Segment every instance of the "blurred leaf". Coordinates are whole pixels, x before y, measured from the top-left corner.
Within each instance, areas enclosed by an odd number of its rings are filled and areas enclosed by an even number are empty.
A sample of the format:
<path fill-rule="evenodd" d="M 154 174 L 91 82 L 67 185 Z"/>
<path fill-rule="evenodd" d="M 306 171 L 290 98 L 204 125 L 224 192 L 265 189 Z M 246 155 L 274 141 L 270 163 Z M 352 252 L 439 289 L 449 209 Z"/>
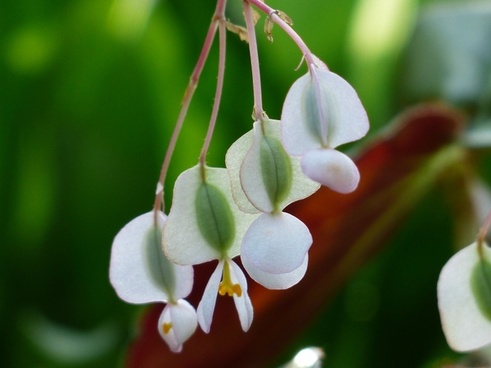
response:
<path fill-rule="evenodd" d="M 56 324 L 42 316 L 35 313 L 24 313 L 22 323 L 23 329 L 28 339 L 31 343 L 44 359 L 66 366 L 85 366 L 111 352 L 118 341 L 118 332 L 114 325 L 106 325 L 100 326 L 90 331 L 76 331 L 66 327 Z"/>
<path fill-rule="evenodd" d="M 382 135 L 360 154 L 357 161 L 361 176 L 360 186 L 354 193 L 343 196 L 324 188 L 308 199 L 290 206 L 290 210 L 308 225 L 314 238 L 314 245 L 310 252 L 310 264 L 306 277 L 298 286 L 280 293 L 267 290 L 254 283 L 250 284 L 249 291 L 255 310 L 254 322 L 248 333 L 244 335 L 236 321 L 235 311 L 226 300 L 219 300 L 210 335 L 199 332 L 185 344 L 183 354 L 173 354 L 166 349 L 156 330 L 159 308 L 151 308 L 142 322 L 142 332 L 130 350 L 126 367 L 159 367 L 165 365 L 184 367 L 264 367 L 271 363 L 307 324 L 325 307 L 329 300 L 350 275 L 381 249 L 418 201 L 449 168 L 460 165 L 465 156 L 462 148 L 455 144 L 455 140 L 462 128 L 462 117 L 451 109 L 438 105 L 417 107 L 402 115 L 387 132 Z M 197 269 L 197 284 L 191 298 L 194 303 L 200 298 L 199 292 L 210 271 L 210 264 Z"/>
<path fill-rule="evenodd" d="M 464 106 L 475 110 L 484 96 L 485 90 L 489 94 L 491 82 L 491 3 L 483 2 L 442 3 L 428 8 L 421 14 L 411 41 L 408 46 L 401 74 L 406 97 L 412 101 L 419 101 L 431 99 L 441 99 L 458 106 Z M 488 106 L 490 100 L 488 95 Z"/>

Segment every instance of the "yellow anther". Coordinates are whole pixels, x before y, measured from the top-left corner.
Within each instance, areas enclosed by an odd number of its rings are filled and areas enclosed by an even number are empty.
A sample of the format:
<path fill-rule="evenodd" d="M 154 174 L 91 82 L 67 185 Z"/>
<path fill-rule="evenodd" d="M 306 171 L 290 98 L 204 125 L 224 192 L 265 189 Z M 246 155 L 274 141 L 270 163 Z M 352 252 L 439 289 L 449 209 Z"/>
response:
<path fill-rule="evenodd" d="M 164 334 L 168 334 L 172 327 L 172 323 L 163 323 L 162 328 Z"/>
<path fill-rule="evenodd" d="M 224 266 L 222 278 L 222 280 L 220 283 L 218 292 L 222 297 L 226 294 L 232 297 L 234 294 L 241 298 L 242 293 L 242 290 L 240 285 L 236 283 L 234 284 L 231 279 L 229 264 L 226 262 Z"/>
<path fill-rule="evenodd" d="M 235 293 L 239 298 L 242 294 L 242 290 L 239 284 L 233 284 L 222 281 L 219 286 L 219 293 L 222 297 L 226 294 L 229 296 L 233 296 Z"/>

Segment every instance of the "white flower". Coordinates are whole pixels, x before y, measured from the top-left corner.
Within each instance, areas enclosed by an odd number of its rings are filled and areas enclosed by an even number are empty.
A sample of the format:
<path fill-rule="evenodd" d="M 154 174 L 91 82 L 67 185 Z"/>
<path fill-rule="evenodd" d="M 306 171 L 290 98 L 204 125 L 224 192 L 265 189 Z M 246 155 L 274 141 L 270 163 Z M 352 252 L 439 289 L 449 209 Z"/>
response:
<path fill-rule="evenodd" d="M 263 117 L 263 120 L 254 123 L 253 131 L 247 133 L 234 143 L 227 152 L 226 163 L 230 176 L 234 198 L 241 210 L 252 213 L 263 212 L 260 216 L 253 222 L 245 234 L 242 242 L 241 259 L 245 269 L 253 279 L 267 288 L 276 289 L 286 289 L 299 282 L 306 272 L 308 261 L 308 251 L 312 243 L 312 238 L 308 229 L 302 222 L 293 216 L 282 212 L 283 208 L 292 202 L 309 196 L 319 188 L 319 184 L 314 182 L 303 175 L 300 168 L 300 159 L 291 157 L 285 151 L 280 140 L 280 122 Z"/>
<path fill-rule="evenodd" d="M 491 343 L 491 249 L 484 243 L 476 242 L 461 250 L 450 259 L 443 268 L 440 275 L 437 288 L 438 296 L 438 304 L 444 333 L 448 343 L 452 349 L 461 352 L 477 350 Z"/>
<path fill-rule="evenodd" d="M 345 193 L 353 191 L 357 186 L 359 179 L 359 173 L 354 163 L 345 155 L 333 150 L 340 145 L 360 139 L 367 133 L 369 126 L 367 115 L 354 89 L 342 78 L 326 69 L 319 69 L 312 64 L 310 71 L 295 82 L 290 89 L 284 102 L 281 119 L 282 123 L 282 140 L 286 151 L 290 154 L 296 156 L 302 156 L 302 171 L 310 178 L 338 192 Z"/>
<path fill-rule="evenodd" d="M 226 156 L 226 166 L 229 173 L 234 199 L 241 210 L 248 213 L 271 212 L 276 208 L 284 208 L 291 203 L 308 197 L 319 189 L 319 184 L 304 176 L 300 167 L 300 158 L 288 156 L 282 147 L 281 142 L 281 121 L 266 118 L 261 122 L 255 122 L 252 130 L 240 137 L 228 150 Z"/>
<path fill-rule="evenodd" d="M 165 254 L 175 263 L 183 265 L 193 265 L 215 260 L 219 261 L 217 267 L 211 276 L 198 307 L 198 321 L 202 329 L 206 332 L 210 330 L 217 294 L 233 296 L 242 329 L 247 332 L 252 322 L 253 316 L 252 304 L 247 293 L 247 282 L 243 273 L 232 259 L 239 254 L 241 240 L 247 228 L 257 216 L 241 212 L 235 204 L 233 200 L 227 173 L 225 169 L 196 166 L 185 171 L 178 177 L 174 189 L 173 204 L 163 236 L 163 246 Z"/>
<path fill-rule="evenodd" d="M 193 283 L 193 270 L 191 266 L 180 266 L 172 264 L 164 255 L 161 249 L 161 228 L 165 225 L 166 217 L 162 212 L 148 212 L 132 220 L 118 233 L 113 242 L 110 263 L 110 280 L 118 295 L 124 301 L 134 304 L 141 304 L 157 302 L 167 303 L 159 319 L 158 326 L 158 331 L 173 352 L 181 352 L 183 343 L 193 334 L 197 326 L 197 317 L 196 312 L 192 306 L 182 298 L 186 297 L 191 291 Z"/>
<path fill-rule="evenodd" d="M 306 225 L 295 217 L 287 213 L 279 212 L 275 213 L 264 213 L 255 220 L 245 235 L 243 240 L 241 258 L 244 267 L 253 279 L 264 286 L 271 289 L 286 289 L 298 283 L 304 277 L 308 263 L 308 251 L 312 243 L 312 237 Z"/>
<path fill-rule="evenodd" d="M 168 344 L 172 351 L 177 352 L 181 352 L 183 342 L 187 340 L 194 332 L 197 326 L 197 316 L 196 311 L 186 300 L 180 299 L 174 303 L 170 303 L 166 305 L 158 321 L 159 333 L 164 340 Z"/>

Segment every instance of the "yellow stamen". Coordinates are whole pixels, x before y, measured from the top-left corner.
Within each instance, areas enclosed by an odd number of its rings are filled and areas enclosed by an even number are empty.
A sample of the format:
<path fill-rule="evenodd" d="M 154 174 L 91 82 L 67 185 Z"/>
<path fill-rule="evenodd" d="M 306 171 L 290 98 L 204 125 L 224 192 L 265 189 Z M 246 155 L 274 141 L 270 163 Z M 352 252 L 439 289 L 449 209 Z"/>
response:
<path fill-rule="evenodd" d="M 242 290 L 239 284 L 235 283 L 237 284 L 232 283 L 229 266 L 227 262 L 226 261 L 224 267 L 223 271 L 222 280 L 220 283 L 218 292 L 222 297 L 226 294 L 231 297 L 235 294 L 240 298 L 242 294 Z"/>
<path fill-rule="evenodd" d="M 172 327 L 172 323 L 163 323 L 162 328 L 164 334 L 168 334 Z"/>

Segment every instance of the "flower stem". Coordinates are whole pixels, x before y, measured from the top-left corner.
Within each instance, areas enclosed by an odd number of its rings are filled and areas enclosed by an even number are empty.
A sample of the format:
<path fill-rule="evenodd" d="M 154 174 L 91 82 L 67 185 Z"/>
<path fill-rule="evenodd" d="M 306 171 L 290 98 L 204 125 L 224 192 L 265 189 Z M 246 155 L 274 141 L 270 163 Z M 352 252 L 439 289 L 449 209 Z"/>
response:
<path fill-rule="evenodd" d="M 184 94 L 180 111 L 166 152 L 160 173 L 159 180 L 157 186 L 156 195 L 154 203 L 155 223 L 157 223 L 157 212 L 161 210 L 165 212 L 164 190 L 165 180 L 172 155 L 184 121 L 186 116 L 200 77 L 202 71 L 209 54 L 213 40 L 217 30 L 218 23 L 223 17 L 226 0 L 218 0 L 214 14 L 210 25 L 200 54 L 187 86 Z"/>
<path fill-rule="evenodd" d="M 477 236 L 477 242 L 478 252 L 481 259 L 484 259 L 484 253 L 483 249 L 485 245 L 485 242 L 488 231 L 491 226 L 491 212 L 490 212 L 487 217 L 482 227 L 481 227 Z"/>
<path fill-rule="evenodd" d="M 262 103 L 262 99 L 261 80 L 259 62 L 257 43 L 255 28 L 254 16 L 252 12 L 252 9 L 248 0 L 243 0 L 243 6 L 244 16 L 247 29 L 249 49 L 250 53 L 254 100 L 253 120 L 257 121 L 261 121 L 264 113 Z"/>
<path fill-rule="evenodd" d="M 225 69 L 226 49 L 226 24 L 223 10 L 222 13 L 219 17 L 218 21 L 219 39 L 219 57 L 217 81 L 215 96 L 212 111 L 208 128 L 204 143 L 200 154 L 199 161 L 201 172 L 202 180 L 205 181 L 205 172 L 206 156 L 211 142 L 217 119 L 222 93 Z M 226 0 L 218 0 L 225 5 Z"/>
<path fill-rule="evenodd" d="M 317 59 L 311 52 L 305 43 L 292 27 L 287 23 L 279 16 L 277 11 L 266 4 L 260 0 L 247 0 L 247 2 L 255 6 L 269 17 L 274 23 L 278 24 L 293 41 L 297 46 L 300 50 L 306 59 L 309 70 L 315 65 L 317 65 L 319 61 Z"/>

